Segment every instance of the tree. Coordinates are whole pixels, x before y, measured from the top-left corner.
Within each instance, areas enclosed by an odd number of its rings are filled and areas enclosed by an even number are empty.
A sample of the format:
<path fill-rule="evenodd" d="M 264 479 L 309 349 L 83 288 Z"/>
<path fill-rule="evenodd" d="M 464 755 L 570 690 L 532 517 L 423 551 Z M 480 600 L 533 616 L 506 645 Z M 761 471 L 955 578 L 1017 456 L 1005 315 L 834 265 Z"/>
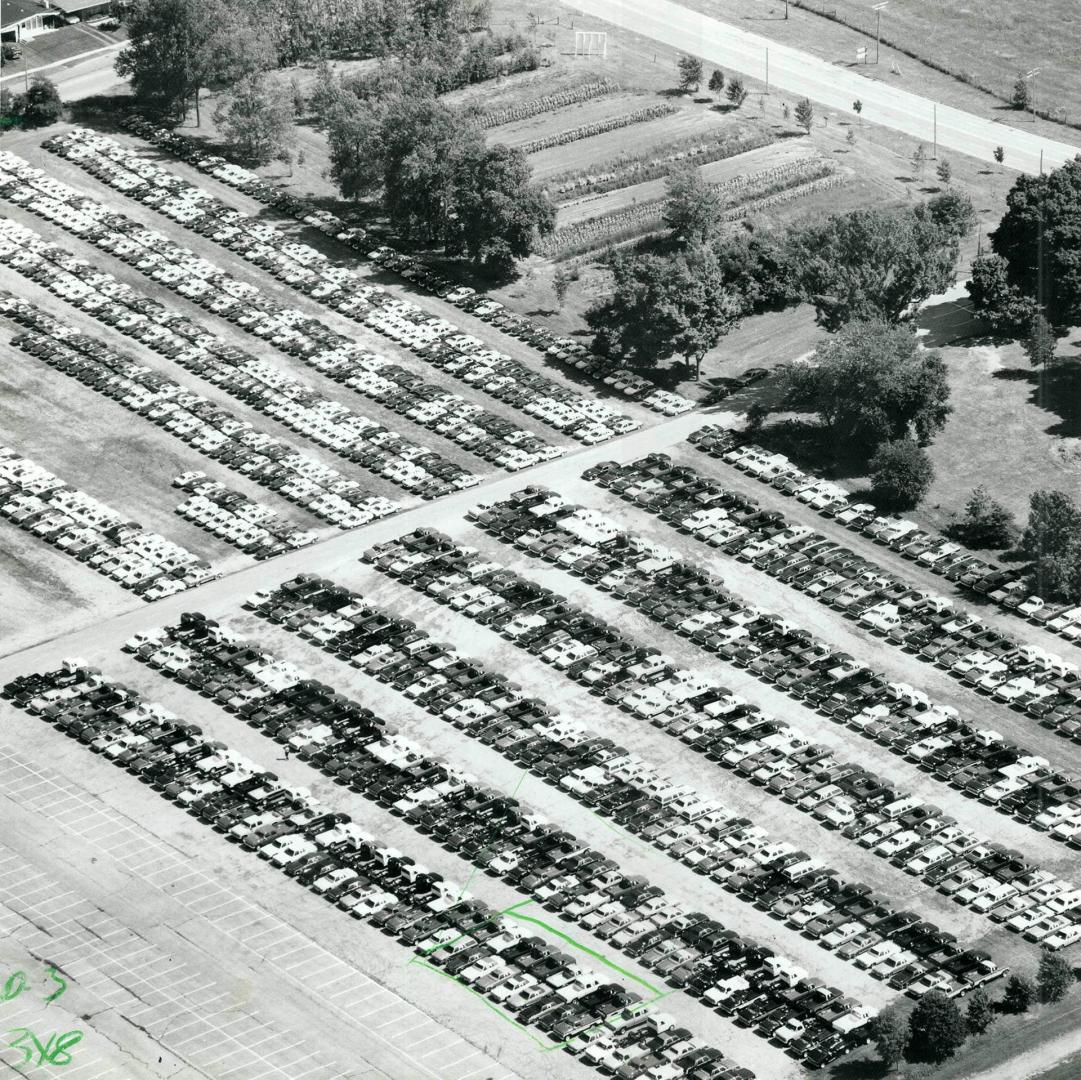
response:
<path fill-rule="evenodd" d="M 1031 495 L 1028 523 L 1018 548 L 1033 564 L 1035 590 L 1044 597 L 1073 601 L 1081 596 L 1081 511 L 1066 492 L 1040 489 Z"/>
<path fill-rule="evenodd" d="M 888 1069 L 892 1069 L 902 1060 L 909 1041 L 909 1026 L 907 1017 L 895 1005 L 886 1007 L 878 1013 L 871 1023 L 871 1037 L 875 1045 L 879 1058 Z"/>
<path fill-rule="evenodd" d="M 946 230 L 947 234 L 962 239 L 970 233 L 978 221 L 970 196 L 954 189 L 950 189 L 931 198 L 926 205 L 933 221 Z"/>
<path fill-rule="evenodd" d="M 906 438 L 881 444 L 868 464 L 872 494 L 881 506 L 896 510 L 912 509 L 922 500 L 934 479 L 933 467 L 925 451 L 912 440 Z"/>
<path fill-rule="evenodd" d="M 1003 1001 L 1005 1011 L 1014 1014 L 1026 1013 L 1036 999 L 1036 990 L 1032 980 L 1019 974 L 1013 974 L 1009 979 L 1006 985 Z"/>
<path fill-rule="evenodd" d="M 701 59 L 689 54 L 683 54 L 677 64 L 679 75 L 679 85 L 681 90 L 685 92 L 697 91 L 701 83 L 703 72 L 703 65 Z"/>
<path fill-rule="evenodd" d="M 1016 527 L 1013 514 L 1001 503 L 993 498 L 985 486 L 975 487 L 966 504 L 964 516 L 951 531 L 959 539 L 967 545 L 975 548 L 1000 549 L 1012 545 L 1016 535 Z"/>
<path fill-rule="evenodd" d="M 723 91 L 725 84 L 725 75 L 721 70 L 715 68 L 712 72 L 708 84 L 708 89 L 714 93 L 719 93 Z"/>
<path fill-rule="evenodd" d="M 1019 175 L 1007 197 L 1007 210 L 991 237 L 992 251 L 1006 260 L 1009 282 L 1040 306 L 1049 322 L 1055 327 L 1068 327 L 1081 323 L 1081 159 L 1079 155 L 1059 168 L 1042 175 Z"/>
<path fill-rule="evenodd" d="M 944 425 L 951 410 L 945 365 L 937 353 L 921 350 L 912 330 L 876 320 L 852 322 L 816 348 L 811 365 L 793 365 L 784 376 L 786 407 L 817 412 L 824 427 L 838 443 L 848 443 L 868 453 L 887 441 L 914 437 L 925 446 Z"/>
<path fill-rule="evenodd" d="M 863 209 L 833 216 L 796 233 L 792 239 L 792 263 L 799 268 L 798 279 L 803 297 L 815 305 L 820 325 L 832 331 L 852 320 L 877 318 L 896 323 L 909 315 L 916 306 L 953 284 L 961 238 L 937 216 L 931 204 L 923 203 L 896 211 Z"/>
<path fill-rule="evenodd" d="M 666 182 L 666 201 L 663 213 L 665 224 L 671 229 L 673 237 L 687 243 L 704 241 L 713 235 L 720 226 L 723 206 L 715 188 L 707 184 L 697 166 L 689 164 L 670 172 Z"/>
<path fill-rule="evenodd" d="M 41 127 L 53 124 L 61 118 L 63 111 L 62 103 L 56 87 L 50 80 L 40 75 L 34 77 L 28 90 L 15 101 L 13 110 L 24 127 Z"/>
<path fill-rule="evenodd" d="M 803 128 L 809 135 L 813 122 L 814 113 L 812 104 L 809 99 L 805 97 L 796 104 L 795 111 L 795 118 L 798 125 Z"/>
<path fill-rule="evenodd" d="M 921 998 L 911 1013 L 909 1025 L 909 1056 L 917 1061 L 941 1062 L 952 1056 L 966 1039 L 966 1026 L 958 1005 L 939 991 L 932 991 Z"/>
<path fill-rule="evenodd" d="M 610 297 L 586 311 L 586 322 L 594 331 L 603 350 L 638 363 L 653 365 L 678 353 L 694 366 L 697 380 L 703 357 L 738 324 L 746 309 L 743 297 L 726 282 L 723 264 L 711 248 L 693 244 L 688 250 L 670 258 L 653 255 L 637 256 L 618 255 L 612 261 L 614 288 Z"/>
<path fill-rule="evenodd" d="M 531 168 L 522 150 L 498 143 L 488 146 L 479 141 L 458 149 L 452 154 L 445 242 L 449 254 L 467 253 L 475 265 L 494 277 L 505 278 L 512 272 L 515 260 L 529 255 L 539 235 L 550 233 L 554 229 L 555 212 L 546 195 L 531 182 Z"/>
<path fill-rule="evenodd" d="M 914 173 L 918 178 L 922 178 L 927 159 L 926 148 L 921 142 L 914 152 L 911 159 L 911 163 Z"/>
<path fill-rule="evenodd" d="M 1004 162 L 1005 154 L 1005 149 L 1000 145 L 994 148 L 993 153 L 994 160 L 1001 166 Z"/>
<path fill-rule="evenodd" d="M 995 333 L 1014 336 L 1024 332 L 1025 327 L 1030 327 L 1037 313 L 1036 305 L 1030 298 L 1023 295 L 1020 289 L 1009 280 L 1009 266 L 1001 255 L 988 254 L 979 256 L 972 263 L 970 280 L 964 285 L 973 302 L 973 308 Z"/>
<path fill-rule="evenodd" d="M 858 118 L 861 125 L 862 125 L 862 117 L 863 105 L 861 100 L 856 99 L 853 103 L 852 107 Z"/>
<path fill-rule="evenodd" d="M 284 89 L 259 76 L 249 76 L 240 81 L 229 96 L 219 104 L 214 113 L 214 119 L 236 155 L 244 161 L 258 165 L 264 165 L 275 159 L 286 161 L 281 155 L 289 150 L 287 145 L 294 119 L 293 108 L 289 93 Z M 287 164 L 292 168 L 293 157 L 290 152 Z"/>
<path fill-rule="evenodd" d="M 737 109 L 744 103 L 747 96 L 747 91 L 742 80 L 737 77 L 732 77 L 728 82 L 725 92 L 728 99 Z"/>
<path fill-rule="evenodd" d="M 118 75 L 130 78 L 133 94 L 141 107 L 164 117 L 181 118 L 193 94 L 198 124 L 200 89 L 225 89 L 247 76 L 272 67 L 277 61 L 276 50 L 261 24 L 246 18 L 247 10 L 230 4 L 224 0 L 137 0 L 127 19 L 130 43 L 118 56 L 114 67 Z"/>
<path fill-rule="evenodd" d="M 1028 110 L 1032 105 L 1032 100 L 1030 83 L 1023 73 L 1019 72 L 1013 86 L 1011 102 L 1015 109 L 1023 111 Z"/>
<path fill-rule="evenodd" d="M 14 109 L 15 100 L 9 89 L 5 87 L 0 87 L 0 116 L 7 120 L 17 122 L 20 118 Z"/>
<path fill-rule="evenodd" d="M 721 263 L 726 287 L 739 293 L 743 298 L 748 315 L 782 310 L 799 302 L 800 297 L 787 247 L 762 230 L 750 232 L 741 230 L 737 232 L 714 236 L 710 241 L 710 247 Z"/>
<path fill-rule="evenodd" d="M 849 129 L 846 135 L 846 140 L 847 144 L 851 147 L 856 144 L 856 135 L 853 129 L 849 128 Z"/>
<path fill-rule="evenodd" d="M 1023 343 L 1023 347 L 1031 365 L 1035 367 L 1045 369 L 1054 364 L 1056 359 L 1057 339 L 1053 329 L 1043 314 L 1037 313 L 1030 323 L 1028 334 Z"/>
<path fill-rule="evenodd" d="M 948 186 L 952 178 L 952 167 L 950 163 L 947 159 L 941 159 L 936 168 L 936 174 L 940 183 Z"/>
<path fill-rule="evenodd" d="M 1060 1001 L 1067 993 L 1075 980 L 1072 966 L 1064 958 L 1048 949 L 1042 949 L 1036 979 L 1040 1002 L 1053 1003 Z"/>
<path fill-rule="evenodd" d="M 983 987 L 976 987 L 969 996 L 965 1019 L 966 1028 L 971 1035 L 981 1035 L 994 1023 L 995 1013 L 992 1007 L 989 996 Z"/>

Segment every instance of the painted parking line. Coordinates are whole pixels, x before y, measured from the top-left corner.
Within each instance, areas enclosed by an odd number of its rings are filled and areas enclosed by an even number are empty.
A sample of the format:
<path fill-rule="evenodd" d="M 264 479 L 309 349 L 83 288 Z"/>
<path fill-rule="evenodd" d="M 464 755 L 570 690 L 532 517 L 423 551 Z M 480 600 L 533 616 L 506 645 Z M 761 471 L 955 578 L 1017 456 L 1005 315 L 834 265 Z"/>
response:
<path fill-rule="evenodd" d="M 340 988 L 341 997 L 323 1002 L 327 1009 L 371 1035 L 372 1039 L 392 1048 L 416 1066 L 416 1080 L 462 1080 L 452 1069 L 434 1069 L 395 1038 L 384 1036 L 368 1021 L 394 1004 L 419 1025 L 437 1023 L 431 1017 L 383 986 L 373 1009 L 358 1010 L 354 1002 L 370 998 L 377 982 L 246 897 L 231 890 L 195 866 L 189 854 L 153 835 L 93 794 L 72 789 L 68 782 L 8 745 L 0 744 L 0 791 L 55 821 L 53 810 L 71 798 L 79 799 L 81 815 L 66 822 L 57 822 L 68 832 L 87 840 L 93 834 L 110 836 L 109 856 L 144 880 L 142 869 L 149 861 L 162 862 L 162 873 L 170 871 L 169 887 L 154 886 L 235 940 L 246 950 L 254 951 L 252 937 L 233 926 L 236 915 L 244 913 L 247 924 L 264 927 L 259 936 L 273 935 L 277 944 L 270 949 L 259 947 L 256 954 L 292 981 L 321 999 L 328 980 Z M 442 1028 L 443 1039 L 435 1049 L 446 1061 L 466 1060 L 479 1053 L 490 1076 L 516 1080 L 516 1076 L 451 1029 Z M 353 990 L 351 1002 L 346 991 Z"/>

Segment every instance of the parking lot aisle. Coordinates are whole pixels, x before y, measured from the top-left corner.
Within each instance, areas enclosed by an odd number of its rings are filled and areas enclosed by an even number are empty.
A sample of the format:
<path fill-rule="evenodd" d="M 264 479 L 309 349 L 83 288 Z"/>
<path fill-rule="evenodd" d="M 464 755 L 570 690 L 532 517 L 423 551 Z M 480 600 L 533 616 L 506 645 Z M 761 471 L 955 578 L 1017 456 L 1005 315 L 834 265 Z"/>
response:
<path fill-rule="evenodd" d="M 923 566 L 917 560 L 909 559 L 857 531 L 849 529 L 832 518 L 821 515 L 797 499 L 784 495 L 775 488 L 720 460 L 685 444 L 672 449 L 671 455 L 676 463 L 689 465 L 701 474 L 717 478 L 728 488 L 755 497 L 764 509 L 780 511 L 794 523 L 807 525 L 839 544 L 849 548 L 916 587 L 925 588 L 933 593 L 956 598 L 959 605 L 973 611 L 984 622 L 1010 636 L 1039 646 L 1074 662 L 1081 663 L 1081 645 L 1005 611 L 987 600 Z"/>
<path fill-rule="evenodd" d="M 142 884 L 163 902 L 179 904 L 181 915 L 172 925 L 187 940 L 201 922 L 246 957 L 253 955 L 268 969 L 261 974 L 279 990 L 283 984 L 293 984 L 301 997 L 284 1003 L 288 1008 L 315 1008 L 315 1026 L 327 1025 L 330 1013 L 337 1052 L 370 1061 L 377 1077 L 441 1080 L 469 1080 L 480 1071 L 496 1080 L 512 1080 L 517 1074 L 301 931 L 222 883 L 220 874 L 200 869 L 198 861 L 88 791 L 39 766 L 10 746 L 0 745 L 0 789 L 14 805 L 13 814 L 34 814 L 67 836 L 67 845 L 106 854 L 118 873 Z M 277 1035 L 272 1027 L 247 1043 L 265 1042 L 275 1061 L 289 1060 L 289 1080 L 309 1080 L 308 1072 L 319 1063 L 308 1044 L 286 1030 Z M 228 1036 L 228 1024 L 196 1017 L 183 1026 L 170 1027 L 170 1038 L 178 1033 L 177 1053 L 194 1053 L 197 1046 Z M 280 1074 L 241 1071 L 240 1059 L 224 1064 L 213 1080 L 255 1080 Z M 404 1033 L 418 1032 L 424 1040 L 423 1052 L 412 1053 L 412 1036 Z M 310 1075 L 310 1080 L 357 1075 L 332 1071 Z M 159 1021 L 173 1015 L 159 1003 L 150 1003 Z M 403 968 L 409 955 L 395 944 L 392 952 Z M 253 991 L 253 999 L 266 1015 L 265 999 Z M 197 987 L 209 981 L 199 967 Z M 185 910 L 195 924 L 192 929 L 182 920 Z M 300 892 L 290 882 L 284 885 L 291 892 Z M 333 998 L 323 995 L 332 986 Z M 141 786 L 131 780 L 137 795 Z"/>
<path fill-rule="evenodd" d="M 335 573 L 339 567 L 353 566 L 360 551 L 368 546 L 438 520 L 447 523 L 478 503 L 500 499 L 532 482 L 557 488 L 591 465 L 619 454 L 621 460 L 677 443 L 702 424 L 700 415 L 684 414 L 644 431 L 639 431 L 517 474 L 494 476 L 479 487 L 449 495 L 435 503 L 422 505 L 274 560 L 272 569 L 281 581 L 300 572 Z M 268 567 L 259 564 L 154 604 L 152 616 L 144 603 L 134 600 L 127 610 L 108 620 L 97 619 L 91 628 L 67 631 L 61 626 L 59 633 L 38 645 L 16 645 L 17 652 L 9 648 L 0 660 L 0 672 L 7 680 L 35 666 L 44 669 L 57 666 L 57 660 L 112 644 L 114 648 L 150 622 L 163 623 L 177 618 L 181 612 L 228 601 L 235 607 L 244 597 L 266 584 Z"/>
<path fill-rule="evenodd" d="M 1063 844 L 1013 818 L 995 813 L 989 817 L 988 808 L 956 791 L 880 745 L 843 726 L 827 721 L 806 705 L 756 677 L 753 673 L 728 663 L 621 602 L 618 598 L 584 584 L 580 578 L 497 540 L 480 529 L 449 529 L 466 544 L 477 548 L 499 562 L 567 596 L 571 602 L 617 626 L 632 640 L 659 647 L 679 665 L 711 676 L 776 717 L 787 720 L 831 749 L 843 760 L 857 763 L 889 777 L 905 790 L 937 804 L 979 835 L 994 834 L 994 839 L 1030 853 L 1044 865 L 1068 876 L 1076 872 L 1076 861 Z M 622 512 L 598 499 L 587 502 L 610 514 L 619 524 L 674 548 L 676 533 L 643 529 L 638 518 L 628 521 L 625 503 Z M 763 589 L 742 594 L 748 601 L 761 599 L 766 610 L 776 610 L 763 595 L 772 579 L 763 575 Z M 779 611 L 817 632 L 818 625 L 807 620 L 808 611 Z M 863 655 L 860 635 L 845 627 L 855 655 Z M 711 563 L 729 585 L 728 566 Z M 578 489 L 565 486 L 561 491 L 577 499 Z M 808 607 L 820 607 L 811 600 L 803 600 Z"/>
<path fill-rule="evenodd" d="M 424 865 L 463 885 L 470 875 L 470 864 L 368 799 L 330 781 L 300 758 L 274 760 L 274 771 L 284 782 L 309 789 L 323 806 L 348 814 L 385 842 L 408 853 Z M 179 715 L 197 721 L 207 737 L 220 740 L 254 760 L 265 761 L 280 750 L 275 743 L 185 687 L 143 666 L 134 666 L 126 675 L 126 683 Z M 764 1077 L 781 1079 L 793 1062 L 754 1033 L 742 1031 L 730 1019 L 718 1016 L 689 997 L 677 994 L 666 998 L 660 1011 L 673 1014 L 696 1034 Z M 287 972 L 316 978 L 325 965 L 324 957 L 313 953 L 311 940 L 299 934 L 262 949 L 269 961 Z M 583 830 L 585 811 L 567 798 L 552 819 L 604 852 L 611 847 L 611 835 L 598 820 L 593 827 Z M 529 896 L 499 880 L 485 875 L 475 875 L 470 889 L 497 910 L 522 902 Z M 578 940 L 649 982 L 657 977 L 616 948 L 571 923 L 566 928 Z M 378 1033 L 395 1036 L 407 1022 L 388 996 L 362 999 Z M 693 876 L 689 870 L 672 864 L 658 853 L 651 864 L 639 857 L 632 872 L 650 873 L 652 881 L 666 886 L 673 871 L 686 870 L 687 879 Z M 869 1003 L 882 1004 L 894 995 L 867 976 L 860 976 L 859 984 L 838 982 Z M 322 672 L 336 689 L 368 702 L 348 678 L 364 678 L 347 667 L 334 672 Z M 710 905 L 726 899 L 722 889 L 696 878 L 701 895 L 694 895 L 694 909 L 710 910 Z M 204 891 L 200 912 L 213 920 L 220 920 L 224 913 L 208 906 L 219 902 L 217 896 Z M 429 987 L 437 977 L 426 974 L 421 966 L 408 968 L 418 987 Z M 580 1066 L 561 1065 L 560 1080 L 584 1073 Z M 437 1042 L 431 1040 L 431 1055 L 448 1071 L 450 1056 L 436 1057 Z M 520 797 L 527 806 L 541 782 L 537 781 Z M 461 759 L 464 768 L 476 773 L 468 747 Z M 307 655 L 294 658 L 307 668 Z M 774 926 L 762 915 L 763 929 Z M 222 622 L 234 625 L 224 611 Z M 383 714 L 397 720 L 396 710 Z M 281 654 L 294 657 L 283 645 Z M 598 967 L 598 971 L 607 977 L 612 973 Z"/>
<path fill-rule="evenodd" d="M 678 784 L 691 785 L 768 829 L 779 840 L 788 840 L 827 859 L 846 879 L 864 882 L 890 896 L 904 896 L 897 908 L 908 908 L 957 935 L 961 941 L 993 951 L 1000 964 L 1030 963 L 1032 947 L 981 915 L 958 905 L 836 832 L 823 829 L 811 817 L 776 796 L 687 751 L 683 743 L 641 720 L 636 720 L 557 673 L 527 651 L 512 645 L 490 630 L 378 573 L 351 583 L 374 605 L 406 614 L 424 626 L 436 641 L 468 641 L 467 655 L 483 659 L 486 667 L 512 673 L 527 694 L 539 696 L 572 718 L 587 718 L 594 735 L 607 737 L 660 767 Z M 799 963 L 853 994 L 873 1000 L 892 991 L 756 908 L 738 901 L 681 865 L 657 852 L 662 867 L 648 872 L 662 880 L 684 881 L 699 904 L 724 902 L 724 919 L 796 959 Z M 586 607 L 609 620 L 634 639 L 654 644 L 751 700 L 758 682 L 741 669 L 731 669 L 706 653 L 699 658 L 685 655 L 694 648 L 681 638 L 669 636 L 636 612 L 620 612 L 618 602 L 547 566 L 534 575 L 532 563 L 514 549 L 508 554 L 484 546 L 485 535 L 474 529 L 466 535 L 484 552 L 582 603 L 586 592 L 600 604 Z M 967 811 L 973 829 L 988 828 L 984 809 L 932 780 L 907 765 L 916 793 L 952 812 Z M 837 732 L 813 713 L 798 716 L 795 702 L 784 712 L 784 701 L 774 703 L 772 711 L 813 734 L 814 739 L 847 754 Z M 868 745 L 867 768 L 892 775 L 906 765 L 875 744 Z M 1069 875 L 1076 870 L 1067 848 L 1048 840 L 1056 871 Z M 628 865 L 645 866 L 641 846 L 628 836 L 619 849 Z M 588 813 L 580 807 L 575 821 L 583 821 Z M 542 785 L 530 781 L 530 794 Z M 735 675 L 750 680 L 745 688 Z"/>
<path fill-rule="evenodd" d="M 458 326 L 462 332 L 480 338 L 486 345 L 528 365 L 559 386 L 577 393 L 600 398 L 641 422 L 647 427 L 658 423 L 658 414 L 588 380 L 575 378 L 560 364 L 551 360 L 526 343 L 504 333 L 484 320 L 368 262 L 349 247 L 302 223 L 262 203 L 135 136 L 119 130 L 109 136 L 193 184 L 208 191 L 224 203 L 271 224 L 284 233 L 349 266 L 357 275 L 383 287 L 391 295 L 415 303 L 434 317 L 444 319 Z M 40 150 L 40 159 L 34 159 L 35 166 L 56 172 L 56 157 Z M 426 366 L 403 349 L 398 355 L 422 374 Z M 490 408 L 500 408 L 499 404 L 485 394 L 477 399 Z M 379 336 L 377 351 L 390 353 L 387 340 Z M 184 243 L 193 246 L 200 238 L 187 231 Z M 101 189 L 109 191 L 114 199 L 118 197 L 115 191 L 102 185 Z M 543 433 L 553 431 L 542 424 Z M 74 179 L 68 178 L 72 186 L 78 186 Z"/>

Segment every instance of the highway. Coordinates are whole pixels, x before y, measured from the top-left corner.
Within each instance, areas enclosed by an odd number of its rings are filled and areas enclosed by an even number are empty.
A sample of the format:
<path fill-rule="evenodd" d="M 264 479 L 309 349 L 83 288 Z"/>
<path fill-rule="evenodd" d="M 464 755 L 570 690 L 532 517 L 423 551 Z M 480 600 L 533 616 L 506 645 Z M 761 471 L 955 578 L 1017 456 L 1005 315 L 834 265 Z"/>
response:
<path fill-rule="evenodd" d="M 1043 169 L 1056 168 L 1081 153 L 1081 147 L 1054 140 L 932 101 L 906 90 L 863 77 L 857 73 L 689 9 L 671 0 L 572 0 L 577 10 L 621 28 L 633 31 L 727 69 L 733 69 L 782 91 L 804 97 L 849 115 L 856 99 L 863 103 L 862 119 L 932 143 L 937 112 L 937 145 L 991 163 L 995 147 L 1004 147 L 1006 167 L 1033 173 Z"/>

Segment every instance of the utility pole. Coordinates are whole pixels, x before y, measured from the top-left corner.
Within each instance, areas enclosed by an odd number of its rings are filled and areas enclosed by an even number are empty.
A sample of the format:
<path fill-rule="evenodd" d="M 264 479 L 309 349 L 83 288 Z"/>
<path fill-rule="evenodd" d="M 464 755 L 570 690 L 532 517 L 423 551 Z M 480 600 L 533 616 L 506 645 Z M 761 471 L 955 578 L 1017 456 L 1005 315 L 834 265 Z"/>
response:
<path fill-rule="evenodd" d="M 881 34 L 880 36 L 881 20 L 881 12 L 888 6 L 888 0 L 882 0 L 882 2 L 873 5 L 873 9 L 876 13 L 876 50 L 875 65 L 879 63 L 880 46 Z"/>
<path fill-rule="evenodd" d="M 1030 98 L 1030 106 L 1034 125 L 1036 121 L 1036 78 L 1040 72 L 1040 68 L 1034 68 L 1023 76 L 1024 80 L 1032 79 Z"/>
<path fill-rule="evenodd" d="M 765 84 L 766 92 L 769 93 L 769 51 L 767 46 L 765 52 Z"/>
<path fill-rule="evenodd" d="M 932 159 L 937 161 L 937 103 L 933 103 L 933 150 Z"/>

